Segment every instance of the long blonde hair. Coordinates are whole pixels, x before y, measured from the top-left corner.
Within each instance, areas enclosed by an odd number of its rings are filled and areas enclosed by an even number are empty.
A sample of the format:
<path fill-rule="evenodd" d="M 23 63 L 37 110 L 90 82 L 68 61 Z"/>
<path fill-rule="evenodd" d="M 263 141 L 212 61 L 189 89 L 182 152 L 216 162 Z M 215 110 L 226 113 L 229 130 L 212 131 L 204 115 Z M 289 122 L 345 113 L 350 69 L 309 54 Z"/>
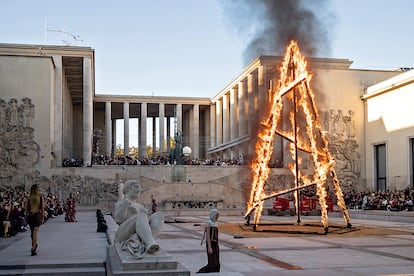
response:
<path fill-rule="evenodd" d="M 40 192 L 39 188 L 37 184 L 33 184 L 31 187 L 31 189 L 29 197 L 29 202 L 28 211 L 31 212 L 37 212 L 41 210 L 42 209 L 41 202 Z"/>

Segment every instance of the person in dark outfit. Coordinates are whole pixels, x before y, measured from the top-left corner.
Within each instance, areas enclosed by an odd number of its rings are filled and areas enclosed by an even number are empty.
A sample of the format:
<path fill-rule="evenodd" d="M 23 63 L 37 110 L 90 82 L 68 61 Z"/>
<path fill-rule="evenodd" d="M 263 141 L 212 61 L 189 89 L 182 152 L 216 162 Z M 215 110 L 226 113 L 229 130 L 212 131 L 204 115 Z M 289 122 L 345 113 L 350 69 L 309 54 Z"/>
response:
<path fill-rule="evenodd" d="M 155 198 L 154 195 L 151 195 L 151 213 L 154 213 L 158 211 L 157 208 L 157 203 Z"/>
<path fill-rule="evenodd" d="M 217 221 L 219 216 L 219 213 L 217 209 L 212 209 L 209 215 L 210 219 L 206 223 L 204 235 L 206 240 L 206 247 L 208 262 L 208 264 L 200 269 L 197 273 L 201 273 L 218 272 L 220 271 L 219 248 L 218 229 L 218 225 Z M 204 241 L 204 236 L 203 239 Z"/>

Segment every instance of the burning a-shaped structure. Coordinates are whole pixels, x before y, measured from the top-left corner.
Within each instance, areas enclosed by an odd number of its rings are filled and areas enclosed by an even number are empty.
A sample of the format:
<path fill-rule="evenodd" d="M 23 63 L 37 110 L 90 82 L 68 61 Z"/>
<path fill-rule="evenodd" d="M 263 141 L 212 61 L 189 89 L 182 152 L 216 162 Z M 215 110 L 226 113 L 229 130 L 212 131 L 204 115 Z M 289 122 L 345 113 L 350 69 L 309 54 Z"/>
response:
<path fill-rule="evenodd" d="M 301 54 L 296 42 L 292 41 L 287 48 L 280 70 L 280 77 L 276 89 L 272 92 L 269 110 L 266 117 L 261 121 L 261 130 L 258 135 L 255 149 L 256 157 L 252 164 L 252 187 L 245 217 L 249 218 L 254 212 L 254 227 L 259 223 L 265 200 L 292 192 L 295 196 L 295 204 L 298 224 L 300 221 L 300 190 L 315 185 L 321 210 L 321 221 L 327 234 L 328 230 L 327 204 L 326 202 L 328 177 L 333 183 L 337 200 L 337 204 L 342 210 L 348 228 L 351 228 L 350 219 L 336 173 L 334 169 L 335 162 L 329 151 L 326 132 L 322 131 L 318 111 L 310 84 L 312 75 L 307 72 L 307 62 Z M 276 134 L 289 142 L 289 149 L 292 160 L 288 167 L 292 172 L 295 180 L 291 188 L 266 194 L 265 186 L 269 173 L 268 164 L 272 155 L 274 138 Z M 306 153 L 309 157 L 309 162 L 313 168 L 311 172 L 300 169 L 302 160 L 300 153 Z M 282 121 L 283 114 L 288 116 L 288 123 Z"/>

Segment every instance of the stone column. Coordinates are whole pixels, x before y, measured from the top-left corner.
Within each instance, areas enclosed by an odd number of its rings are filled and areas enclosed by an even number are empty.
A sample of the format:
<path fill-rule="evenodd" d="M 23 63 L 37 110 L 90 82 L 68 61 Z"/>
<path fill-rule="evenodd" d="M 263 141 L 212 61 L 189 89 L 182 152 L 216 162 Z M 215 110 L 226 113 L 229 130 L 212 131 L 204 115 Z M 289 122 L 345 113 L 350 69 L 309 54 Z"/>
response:
<path fill-rule="evenodd" d="M 222 133 L 222 104 L 221 99 L 218 99 L 216 102 L 216 146 L 221 145 L 223 142 Z"/>
<path fill-rule="evenodd" d="M 152 152 L 153 156 L 157 151 L 156 150 L 156 137 L 157 139 L 156 130 L 156 117 L 153 117 L 152 120 Z"/>
<path fill-rule="evenodd" d="M 247 115 L 248 113 L 247 123 L 248 129 L 248 133 L 250 136 L 251 145 L 248 149 L 248 154 L 252 156 L 254 152 L 254 142 L 255 140 L 253 136 L 255 134 L 251 132 L 255 129 L 252 129 L 256 126 L 254 124 L 259 122 L 256 117 L 255 102 L 256 98 L 255 87 L 255 79 L 254 72 L 253 72 L 248 75 L 247 80 L 247 84 L 248 106 L 248 110 Z"/>
<path fill-rule="evenodd" d="M 183 119 L 184 124 L 183 129 L 184 129 L 185 137 L 184 142 L 185 140 L 185 146 L 189 146 L 192 150 L 194 148 L 193 144 L 193 140 L 194 128 L 193 121 L 194 115 L 193 117 L 194 111 L 192 106 L 184 115 L 184 121 Z"/>
<path fill-rule="evenodd" d="M 209 148 L 211 141 L 210 143 L 211 131 L 211 118 L 210 113 L 211 109 L 210 108 L 208 109 L 204 109 L 204 114 L 200 113 L 200 142 L 200 155 L 199 157 L 204 159 L 207 158 L 207 149 Z"/>
<path fill-rule="evenodd" d="M 237 87 L 234 87 L 230 89 L 230 124 L 229 122 L 230 130 L 230 141 L 231 141 L 235 140 L 238 136 L 238 115 L 237 110 L 238 106 L 237 97 Z M 238 156 L 238 151 L 237 147 L 232 147 L 230 153 L 230 158 L 232 159 Z"/>
<path fill-rule="evenodd" d="M 210 107 L 210 143 L 210 147 L 215 147 L 216 145 L 216 109 L 216 104 L 211 104 Z"/>
<path fill-rule="evenodd" d="M 92 146 L 93 128 L 93 98 L 92 69 L 92 65 L 91 58 L 85 56 L 83 59 L 83 132 L 83 157 L 84 165 L 90 165 L 91 163 Z"/>
<path fill-rule="evenodd" d="M 171 126 L 170 117 L 167 117 L 167 126 L 166 124 L 167 130 L 166 139 L 167 153 L 169 154 L 171 150 L 170 139 L 171 141 Z"/>
<path fill-rule="evenodd" d="M 53 56 L 53 61 L 55 64 L 55 68 L 54 85 L 55 85 L 54 103 L 50 106 L 54 110 L 51 112 L 53 120 L 53 129 L 52 133 L 54 137 L 50 137 L 53 142 L 51 151 L 53 152 L 54 156 L 54 160 L 52 160 L 54 166 L 62 167 L 63 156 L 63 140 L 64 142 L 63 135 L 63 122 L 66 122 L 63 117 L 63 88 L 62 63 L 62 56 Z"/>
<path fill-rule="evenodd" d="M 247 131 L 246 104 L 246 99 L 245 90 L 246 82 L 247 81 L 243 80 L 238 83 L 238 137 L 243 137 L 247 135 Z M 243 144 L 239 146 L 239 155 L 246 155 L 245 149 L 245 145 Z"/>
<path fill-rule="evenodd" d="M 112 127 L 111 108 L 111 102 L 109 101 L 108 100 L 105 104 L 105 153 L 107 157 L 111 157 L 112 141 Z"/>
<path fill-rule="evenodd" d="M 165 137 L 164 125 L 165 111 L 165 107 L 164 103 L 160 103 L 159 106 L 159 151 L 162 155 L 165 151 L 164 147 Z"/>
<path fill-rule="evenodd" d="M 258 67 L 257 78 L 257 82 L 258 92 L 257 90 L 259 100 L 258 104 L 260 108 L 257 109 L 259 110 L 258 114 L 260 114 L 260 119 L 266 110 L 267 110 L 269 98 L 268 100 L 268 92 L 266 80 L 266 66 L 262 65 Z"/>
<path fill-rule="evenodd" d="M 129 102 L 124 102 L 123 106 L 123 110 L 124 128 L 124 157 L 129 156 Z"/>
<path fill-rule="evenodd" d="M 135 142 L 138 146 L 138 150 L 137 151 L 139 150 L 139 143 L 141 142 L 138 142 L 142 139 L 139 138 L 139 136 L 141 133 L 141 119 L 139 114 L 137 114 L 137 123 L 136 125 L 138 134 L 137 132 L 137 140 L 136 138 Z M 137 152 L 138 154 L 139 157 L 139 152 Z"/>
<path fill-rule="evenodd" d="M 195 158 L 199 158 L 199 147 L 200 149 L 199 140 L 200 142 L 199 136 L 200 132 L 199 127 L 200 127 L 199 122 L 199 104 L 194 104 L 193 107 L 193 140 L 192 156 Z"/>
<path fill-rule="evenodd" d="M 237 114 L 238 104 L 237 99 L 238 89 L 233 87 L 230 91 L 230 141 L 232 141 L 238 137 L 238 122 L 237 118 L 238 112 Z"/>
<path fill-rule="evenodd" d="M 247 115 L 248 113 L 247 120 L 247 129 L 249 134 L 251 134 L 252 116 L 254 115 L 254 111 L 253 84 L 253 78 L 252 74 L 249 74 L 247 77 L 247 96 L 248 106 Z"/>
<path fill-rule="evenodd" d="M 141 116 L 140 120 L 141 124 L 139 134 L 140 137 L 139 142 L 140 140 L 139 153 L 140 157 L 146 157 L 147 155 L 146 149 L 147 139 L 147 103 L 141 103 Z"/>
<path fill-rule="evenodd" d="M 183 130 L 183 123 L 182 108 L 182 104 L 177 104 L 176 107 L 176 113 L 177 127 L 176 131 L 182 132 Z"/>
<path fill-rule="evenodd" d="M 112 120 L 112 148 L 111 155 L 114 156 L 116 155 L 117 144 L 115 143 L 117 142 L 116 139 L 117 135 L 116 120 Z"/>
<path fill-rule="evenodd" d="M 229 96 L 228 94 L 224 94 L 222 98 L 223 100 L 223 104 L 222 108 L 223 112 L 223 120 L 222 124 L 223 128 L 223 143 L 225 143 L 229 142 L 230 138 L 230 121 L 229 102 Z"/>
<path fill-rule="evenodd" d="M 246 135 L 247 135 L 247 127 L 246 106 L 246 101 L 245 88 L 246 84 L 245 80 L 242 80 L 242 81 L 238 83 L 238 106 L 237 104 L 238 110 L 238 137 L 242 137 Z"/>

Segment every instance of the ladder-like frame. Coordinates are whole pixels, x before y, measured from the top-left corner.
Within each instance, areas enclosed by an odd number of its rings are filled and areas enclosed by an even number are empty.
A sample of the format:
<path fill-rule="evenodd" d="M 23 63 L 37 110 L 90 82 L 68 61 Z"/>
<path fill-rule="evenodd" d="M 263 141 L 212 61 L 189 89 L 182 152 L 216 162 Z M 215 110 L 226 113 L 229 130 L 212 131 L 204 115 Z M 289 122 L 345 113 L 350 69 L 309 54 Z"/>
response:
<path fill-rule="evenodd" d="M 322 131 L 318 111 L 310 84 L 312 76 L 306 71 L 307 62 L 301 54 L 296 41 L 291 41 L 284 56 L 280 71 L 280 77 L 276 88 L 271 95 L 270 106 L 267 116 L 261 123 L 262 128 L 257 137 L 256 148 L 256 157 L 252 164 L 252 187 L 245 217 L 249 219 L 254 211 L 254 226 L 258 225 L 263 209 L 265 200 L 294 191 L 297 222 L 300 223 L 300 189 L 315 185 L 321 210 L 321 222 L 328 233 L 328 222 L 326 198 L 327 194 L 327 181 L 329 174 L 332 178 L 338 205 L 342 210 L 347 227 L 351 227 L 349 214 L 347 210 L 337 175 L 334 169 L 335 162 L 328 148 L 328 142 L 325 131 Z M 281 191 L 273 192 L 267 195 L 264 189 L 269 173 L 268 165 L 272 155 L 274 139 L 276 134 L 289 142 L 289 147 L 293 163 L 288 165 L 294 176 L 294 187 Z M 299 151 L 310 154 L 313 165 L 313 175 L 310 176 L 301 171 Z M 288 101 L 294 106 L 289 112 L 289 124 L 291 128 L 288 132 L 280 127 L 282 115 L 286 113 L 282 105 Z M 304 120 L 306 124 L 305 131 L 299 128 L 298 119 Z"/>

